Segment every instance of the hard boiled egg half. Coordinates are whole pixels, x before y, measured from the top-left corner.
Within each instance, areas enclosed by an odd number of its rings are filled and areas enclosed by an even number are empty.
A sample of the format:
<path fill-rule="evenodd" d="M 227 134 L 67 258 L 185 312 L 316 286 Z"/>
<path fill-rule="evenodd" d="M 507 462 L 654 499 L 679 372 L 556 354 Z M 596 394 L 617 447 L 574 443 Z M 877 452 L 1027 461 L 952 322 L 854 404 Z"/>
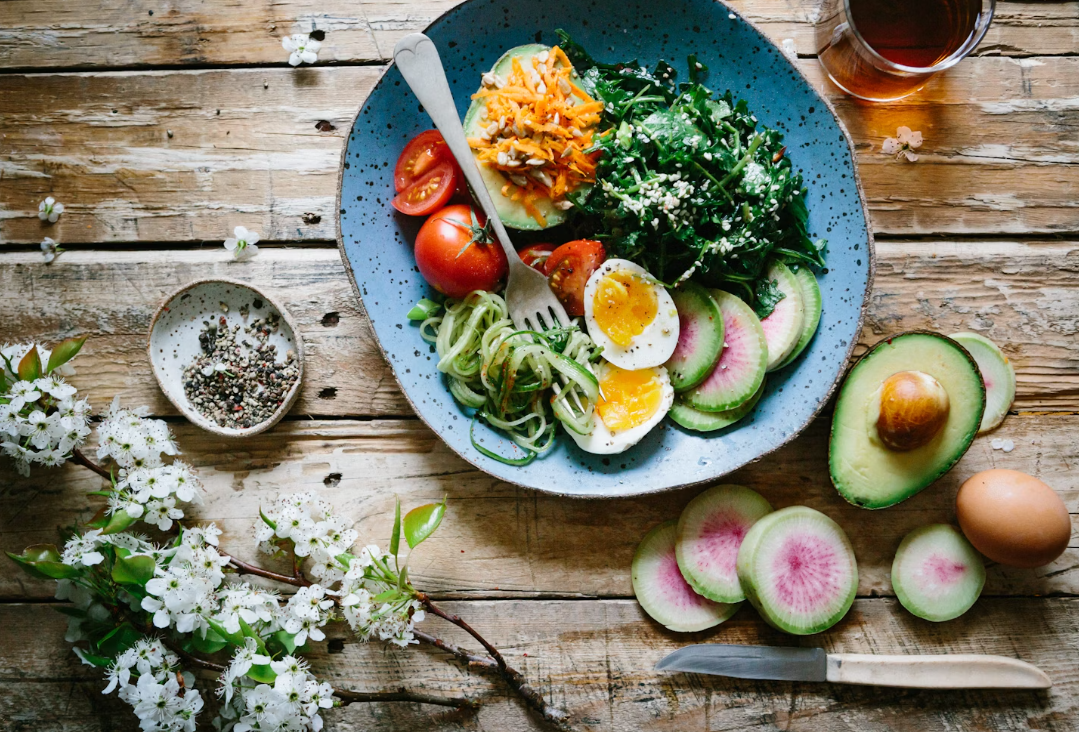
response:
<path fill-rule="evenodd" d="M 585 287 L 584 296 L 585 319 L 589 335 L 595 343 L 603 348 L 602 356 L 609 362 L 625 370 L 646 369 L 664 364 L 674 352 L 679 338 L 679 318 L 674 302 L 665 288 L 659 284 L 639 265 L 620 259 L 608 259 L 592 274 Z"/>
<path fill-rule="evenodd" d="M 597 367 L 600 395 L 595 407 L 592 431 L 585 435 L 566 430 L 582 450 L 597 454 L 619 453 L 636 444 L 663 419 L 673 404 L 674 392 L 666 369 L 661 366 L 636 370 L 626 370 L 609 363 L 602 363 Z"/>

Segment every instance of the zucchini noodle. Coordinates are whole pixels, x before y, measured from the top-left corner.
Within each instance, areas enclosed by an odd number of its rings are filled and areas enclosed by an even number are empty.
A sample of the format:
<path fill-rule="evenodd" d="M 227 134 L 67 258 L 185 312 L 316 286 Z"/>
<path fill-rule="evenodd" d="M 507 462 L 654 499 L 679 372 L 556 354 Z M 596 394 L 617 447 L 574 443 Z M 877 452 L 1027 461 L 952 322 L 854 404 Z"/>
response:
<path fill-rule="evenodd" d="M 552 447 L 558 422 L 578 434 L 586 434 L 592 430 L 594 408 L 599 395 L 598 381 L 588 365 L 598 357 L 599 350 L 590 338 L 576 326 L 539 332 L 516 330 L 510 318 L 505 300 L 497 294 L 476 290 L 461 300 L 447 299 L 442 313 L 424 319 L 420 327 L 423 339 L 434 344 L 439 358 L 437 368 L 448 376 L 451 393 L 460 404 L 476 410 L 475 417 L 504 432 L 527 456 L 518 459 L 502 457 L 471 440 L 478 451 L 502 462 L 518 465 L 526 464 Z"/>

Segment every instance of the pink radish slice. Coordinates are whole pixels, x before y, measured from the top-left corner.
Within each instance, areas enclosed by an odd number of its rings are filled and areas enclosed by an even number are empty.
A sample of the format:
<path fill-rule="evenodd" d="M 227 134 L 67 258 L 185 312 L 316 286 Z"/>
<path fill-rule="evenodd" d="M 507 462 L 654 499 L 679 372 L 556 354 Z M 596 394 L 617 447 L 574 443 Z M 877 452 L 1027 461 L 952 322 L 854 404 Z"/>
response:
<path fill-rule="evenodd" d="M 679 316 L 679 339 L 673 354 L 665 364 L 674 390 L 680 392 L 694 387 L 706 378 L 715 365 L 723 348 L 723 319 L 719 307 L 706 289 L 692 282 L 686 282 L 670 292 Z"/>
<path fill-rule="evenodd" d="M 756 521 L 773 510 L 770 504 L 756 492 L 744 487 L 735 485 L 720 485 L 703 492 L 688 503 L 679 520 L 676 547 L 676 554 L 682 574 L 697 592 L 714 601 L 730 603 L 743 601 L 745 596 L 738 579 L 736 565 L 739 548 L 745 535 Z"/>
<path fill-rule="evenodd" d="M 917 528 L 905 537 L 898 548 L 892 567 L 892 585 L 901 604 L 914 615 L 935 622 L 951 620 L 965 613 L 978 599 L 984 586 L 985 576 L 984 560 L 957 528 L 944 524 L 935 524 Z"/>
<path fill-rule="evenodd" d="M 767 371 L 770 372 L 780 367 L 793 352 L 802 334 L 805 316 L 805 306 L 801 288 L 793 272 L 782 262 L 772 261 L 767 271 L 766 276 L 784 296 L 776 305 L 769 315 L 761 320 L 768 351 Z"/>
<path fill-rule="evenodd" d="M 736 296 L 720 290 L 712 290 L 711 294 L 718 304 L 723 317 L 724 336 L 723 350 L 713 370 L 701 384 L 685 393 L 683 397 L 686 403 L 698 410 L 709 412 L 719 412 L 735 408 L 751 398 L 757 391 L 764 379 L 767 362 L 767 348 L 762 327 L 752 309 Z"/>
<path fill-rule="evenodd" d="M 679 569 L 675 552 L 676 521 L 668 521 L 653 528 L 642 540 L 635 553 L 631 572 L 634 591 L 640 605 L 651 617 L 672 631 L 681 632 L 695 632 L 718 625 L 732 616 L 739 606 L 713 602 L 696 593 L 684 579 Z"/>

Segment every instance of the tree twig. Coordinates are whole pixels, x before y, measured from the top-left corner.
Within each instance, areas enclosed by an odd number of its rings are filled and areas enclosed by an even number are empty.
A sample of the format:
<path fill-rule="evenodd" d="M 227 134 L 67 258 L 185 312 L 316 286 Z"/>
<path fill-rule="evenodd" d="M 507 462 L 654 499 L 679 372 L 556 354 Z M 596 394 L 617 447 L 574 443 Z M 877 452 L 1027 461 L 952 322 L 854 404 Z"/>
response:
<path fill-rule="evenodd" d="M 163 643 L 172 651 L 186 661 L 194 665 L 204 669 L 222 673 L 226 670 L 225 666 L 201 658 L 189 653 L 174 643 L 167 639 L 162 639 Z"/>
<path fill-rule="evenodd" d="M 545 720 L 557 728 L 563 730 L 572 729 L 569 725 L 569 716 L 565 711 L 552 706 L 543 697 L 541 693 L 529 685 L 521 672 L 508 665 L 501 653 L 466 622 L 458 616 L 447 612 L 435 605 L 426 593 L 418 593 L 417 597 L 424 606 L 427 611 L 459 627 L 480 643 L 489 655 L 492 662 L 490 665 L 525 702 Z M 436 646 L 452 653 L 472 665 L 473 656 L 461 649 L 434 638 Z"/>
<path fill-rule="evenodd" d="M 237 573 L 258 576 L 299 587 L 309 586 L 310 582 L 305 579 L 302 575 L 292 576 L 279 573 L 256 566 L 240 560 L 233 556 L 230 556 L 229 565 L 239 572 Z"/>
<path fill-rule="evenodd" d="M 378 692 L 362 692 L 347 690 L 335 689 L 334 696 L 342 700 L 344 705 L 356 703 L 391 702 L 407 702 L 418 703 L 455 708 L 459 710 L 476 710 L 481 706 L 479 701 L 461 697 L 447 697 L 410 691 L 404 688 L 400 688 L 396 691 Z"/>
<path fill-rule="evenodd" d="M 75 449 L 72 455 L 71 462 L 80 465 L 89 469 L 111 482 L 112 480 L 112 473 L 86 457 L 84 453 L 79 449 Z"/>
<path fill-rule="evenodd" d="M 489 657 L 474 655 L 456 645 L 446 642 L 441 639 L 418 630 L 414 630 L 413 633 L 415 638 L 422 642 L 433 646 L 449 653 L 470 666 L 482 669 L 497 671 L 499 666 Z"/>

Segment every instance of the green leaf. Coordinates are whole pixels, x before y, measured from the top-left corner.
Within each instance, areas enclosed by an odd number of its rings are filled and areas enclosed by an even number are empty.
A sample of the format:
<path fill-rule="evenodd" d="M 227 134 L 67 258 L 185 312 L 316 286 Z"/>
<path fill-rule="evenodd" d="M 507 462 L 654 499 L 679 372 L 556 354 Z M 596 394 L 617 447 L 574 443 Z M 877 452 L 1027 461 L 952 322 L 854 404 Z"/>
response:
<path fill-rule="evenodd" d="M 8 391 L 9 385 L 6 377 L 3 371 L 0 369 L 0 394 L 4 394 Z"/>
<path fill-rule="evenodd" d="M 259 512 L 260 516 L 265 523 L 272 529 L 276 531 L 276 523 L 266 516 L 260 506 Z"/>
<path fill-rule="evenodd" d="M 112 515 L 103 530 L 103 534 L 108 535 L 122 532 L 128 528 L 138 520 L 129 515 L 126 510 L 120 510 Z"/>
<path fill-rule="evenodd" d="M 60 557 L 58 550 L 54 545 L 41 544 L 27 547 L 21 555 L 17 555 L 11 552 L 6 552 L 7 556 L 20 565 L 29 575 L 41 579 L 67 579 L 81 575 L 81 570 L 73 566 L 65 564 L 59 561 Z"/>
<path fill-rule="evenodd" d="M 78 619 L 82 619 L 86 617 L 86 612 L 69 605 L 54 605 L 53 609 L 61 614 Z"/>
<path fill-rule="evenodd" d="M 145 555 L 129 556 L 122 556 L 118 555 L 112 569 L 111 575 L 113 580 L 121 584 L 129 584 L 143 586 L 153 577 L 156 564 L 153 558 Z"/>
<path fill-rule="evenodd" d="M 41 377 L 41 367 L 40 356 L 35 345 L 30 348 L 20 361 L 17 370 L 20 379 L 26 381 L 33 381 Z"/>
<path fill-rule="evenodd" d="M 231 633 L 225 629 L 223 625 L 214 619 L 206 618 L 208 625 L 219 635 L 226 640 L 232 645 L 239 647 L 244 646 L 244 636 L 240 633 Z"/>
<path fill-rule="evenodd" d="M 263 665 L 253 665 L 247 673 L 246 676 L 259 683 L 272 684 L 276 681 L 277 675 L 267 663 Z"/>
<path fill-rule="evenodd" d="M 350 568 L 351 561 L 355 558 L 351 553 L 345 552 L 336 556 L 336 560 L 344 567 L 346 571 Z"/>
<path fill-rule="evenodd" d="M 111 497 L 114 491 L 108 490 L 100 490 L 98 491 L 91 491 L 86 494 L 89 495 L 105 497 Z"/>
<path fill-rule="evenodd" d="M 132 646 L 141 638 L 142 634 L 129 623 L 127 622 L 114 628 L 100 639 L 91 642 L 91 646 L 102 656 L 115 657 Z"/>
<path fill-rule="evenodd" d="M 445 497 L 442 502 L 437 504 L 429 504 L 413 509 L 406 514 L 403 521 L 404 534 L 409 547 L 413 549 L 429 537 L 438 527 L 446 511 Z"/>
<path fill-rule="evenodd" d="M 88 337 L 85 336 L 67 339 L 56 345 L 52 351 L 46 369 L 46 374 L 48 374 L 58 367 L 66 363 L 76 356 Z"/>
<path fill-rule="evenodd" d="M 426 298 L 422 298 L 407 312 L 406 317 L 412 321 L 422 321 L 436 314 L 440 310 L 442 306 L 438 303 Z"/>
<path fill-rule="evenodd" d="M 84 663 L 98 667 L 109 667 L 112 663 L 112 659 L 92 654 L 87 652 L 79 647 L 75 646 L 72 650 Z"/>
<path fill-rule="evenodd" d="M 223 649 L 228 645 L 228 641 L 211 628 L 207 630 L 204 637 L 197 633 L 192 638 L 192 647 L 199 652 L 206 654 L 213 654 Z"/>
<path fill-rule="evenodd" d="M 85 525 L 89 528 L 103 529 L 108 525 L 110 518 L 107 514 L 105 508 L 101 508 Z"/>
<path fill-rule="evenodd" d="M 265 643 L 259 634 L 240 616 L 239 621 L 242 634 L 246 637 L 252 638 L 256 640 L 257 646 L 260 653 L 264 655 L 269 655 Z"/>
<path fill-rule="evenodd" d="M 296 651 L 295 635 L 291 634 L 284 630 L 280 630 L 273 634 L 272 639 L 274 640 L 284 649 L 287 654 L 292 655 Z"/>
<path fill-rule="evenodd" d="M 401 505 L 399 496 L 395 496 L 396 505 L 395 510 L 395 517 L 389 547 L 390 554 L 396 557 L 399 551 L 401 527 Z"/>
<path fill-rule="evenodd" d="M 376 603 L 385 603 L 401 594 L 398 589 L 390 589 L 378 594 L 372 598 L 372 601 Z"/>

